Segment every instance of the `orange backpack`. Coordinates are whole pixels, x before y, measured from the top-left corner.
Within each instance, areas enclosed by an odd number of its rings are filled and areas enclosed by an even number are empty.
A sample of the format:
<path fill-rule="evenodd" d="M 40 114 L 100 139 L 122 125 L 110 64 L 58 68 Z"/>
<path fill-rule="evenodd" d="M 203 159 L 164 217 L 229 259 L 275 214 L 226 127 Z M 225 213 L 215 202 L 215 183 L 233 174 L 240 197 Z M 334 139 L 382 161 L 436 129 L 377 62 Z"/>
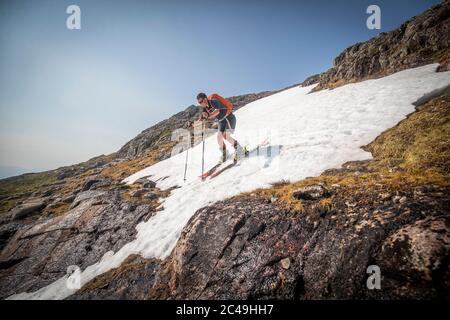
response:
<path fill-rule="evenodd" d="M 229 101 L 221 96 L 215 93 L 213 94 L 211 94 L 208 98 L 208 100 L 210 100 L 214 99 L 220 101 L 225 107 L 226 105 L 227 110 L 226 115 L 227 116 L 232 113 L 233 109 L 233 104 Z"/>

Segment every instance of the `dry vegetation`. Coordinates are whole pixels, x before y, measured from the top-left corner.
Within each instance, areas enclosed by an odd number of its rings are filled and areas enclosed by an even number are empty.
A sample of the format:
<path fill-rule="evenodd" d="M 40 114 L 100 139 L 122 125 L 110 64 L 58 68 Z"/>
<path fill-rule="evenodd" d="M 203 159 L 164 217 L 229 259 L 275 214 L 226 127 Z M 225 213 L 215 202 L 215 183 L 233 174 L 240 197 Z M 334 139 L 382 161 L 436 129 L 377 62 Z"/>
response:
<path fill-rule="evenodd" d="M 111 178 L 114 180 L 120 180 L 136 172 L 154 164 L 159 161 L 158 158 L 163 154 L 167 154 L 172 149 L 176 142 L 170 142 L 152 148 L 145 151 L 143 155 L 137 158 L 123 161 L 103 170 L 100 174 L 105 177 Z"/>

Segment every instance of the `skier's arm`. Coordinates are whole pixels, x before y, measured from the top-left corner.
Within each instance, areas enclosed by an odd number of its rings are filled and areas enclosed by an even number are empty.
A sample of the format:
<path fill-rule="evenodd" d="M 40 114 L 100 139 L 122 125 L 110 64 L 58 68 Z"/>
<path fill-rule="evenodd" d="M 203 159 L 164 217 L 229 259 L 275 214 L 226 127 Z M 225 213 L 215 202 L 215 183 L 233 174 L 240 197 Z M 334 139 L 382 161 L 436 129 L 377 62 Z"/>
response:
<path fill-rule="evenodd" d="M 215 109 L 211 112 L 205 112 L 207 111 L 202 112 L 202 113 L 197 121 L 206 120 L 214 118 L 219 114 L 219 110 Z"/>
<path fill-rule="evenodd" d="M 208 114 L 207 115 L 206 119 L 212 119 L 217 117 L 219 113 L 219 110 L 215 109 L 214 111 Z"/>

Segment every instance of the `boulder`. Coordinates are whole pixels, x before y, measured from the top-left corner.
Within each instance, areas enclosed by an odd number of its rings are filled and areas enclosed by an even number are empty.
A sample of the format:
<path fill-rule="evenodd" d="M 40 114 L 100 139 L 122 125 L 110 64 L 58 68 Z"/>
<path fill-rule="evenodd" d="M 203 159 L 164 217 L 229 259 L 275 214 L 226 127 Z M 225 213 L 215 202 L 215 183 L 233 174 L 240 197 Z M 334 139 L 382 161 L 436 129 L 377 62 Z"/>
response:
<path fill-rule="evenodd" d="M 148 193 L 149 191 L 149 190 L 145 188 L 142 188 L 131 192 L 130 195 L 132 197 L 141 197 Z"/>
<path fill-rule="evenodd" d="M 77 194 L 70 207 L 70 209 L 72 209 L 79 205 L 80 203 L 90 199 L 97 198 L 101 198 L 107 194 L 105 191 L 95 190 L 91 190 L 87 191 L 84 191 Z"/>
<path fill-rule="evenodd" d="M 293 197 L 299 200 L 317 200 L 326 197 L 330 195 L 330 193 L 326 188 L 321 185 L 310 185 L 312 186 L 308 186 L 300 188 L 293 192 Z"/>
<path fill-rule="evenodd" d="M 90 190 L 91 187 L 96 183 L 102 181 L 99 178 L 95 177 L 90 177 L 88 178 L 87 178 L 82 188 L 82 191 L 86 191 Z"/>
<path fill-rule="evenodd" d="M 15 222 L 13 222 L 0 226 L 0 250 L 2 250 L 12 236 L 14 235 L 16 231 L 20 229 L 21 225 L 22 224 Z"/>
<path fill-rule="evenodd" d="M 76 197 L 76 196 L 77 195 L 73 194 L 71 195 L 70 195 L 62 199 L 62 202 L 67 203 L 72 203 Z"/>
<path fill-rule="evenodd" d="M 17 220 L 22 219 L 29 215 L 39 211 L 43 209 L 45 206 L 45 202 L 41 200 L 34 200 L 36 201 L 28 202 L 24 203 L 12 209 L 11 214 L 11 220 Z"/>
<path fill-rule="evenodd" d="M 111 180 L 107 179 L 104 179 L 94 183 L 90 188 L 89 190 L 94 190 L 102 188 L 105 188 L 111 186 L 112 184 Z"/>
<path fill-rule="evenodd" d="M 144 178 L 140 178 L 134 182 L 134 184 L 138 184 L 142 185 L 143 188 L 154 188 L 156 187 L 156 183 L 154 181 L 147 179 L 149 178 L 142 177 Z"/>
<path fill-rule="evenodd" d="M 152 200 L 157 199 L 158 197 L 158 196 L 155 192 L 149 191 L 145 196 L 147 199 Z"/>

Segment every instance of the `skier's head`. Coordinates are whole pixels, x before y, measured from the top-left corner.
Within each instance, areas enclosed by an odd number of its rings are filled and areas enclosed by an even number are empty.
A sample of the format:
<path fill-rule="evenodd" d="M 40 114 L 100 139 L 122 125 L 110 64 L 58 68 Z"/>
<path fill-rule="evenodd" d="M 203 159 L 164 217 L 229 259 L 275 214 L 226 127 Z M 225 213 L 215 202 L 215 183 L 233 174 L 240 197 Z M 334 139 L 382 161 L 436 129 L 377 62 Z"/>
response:
<path fill-rule="evenodd" d="M 208 105 L 207 95 L 204 93 L 202 92 L 197 95 L 197 100 L 199 104 L 203 107 L 207 107 Z"/>

